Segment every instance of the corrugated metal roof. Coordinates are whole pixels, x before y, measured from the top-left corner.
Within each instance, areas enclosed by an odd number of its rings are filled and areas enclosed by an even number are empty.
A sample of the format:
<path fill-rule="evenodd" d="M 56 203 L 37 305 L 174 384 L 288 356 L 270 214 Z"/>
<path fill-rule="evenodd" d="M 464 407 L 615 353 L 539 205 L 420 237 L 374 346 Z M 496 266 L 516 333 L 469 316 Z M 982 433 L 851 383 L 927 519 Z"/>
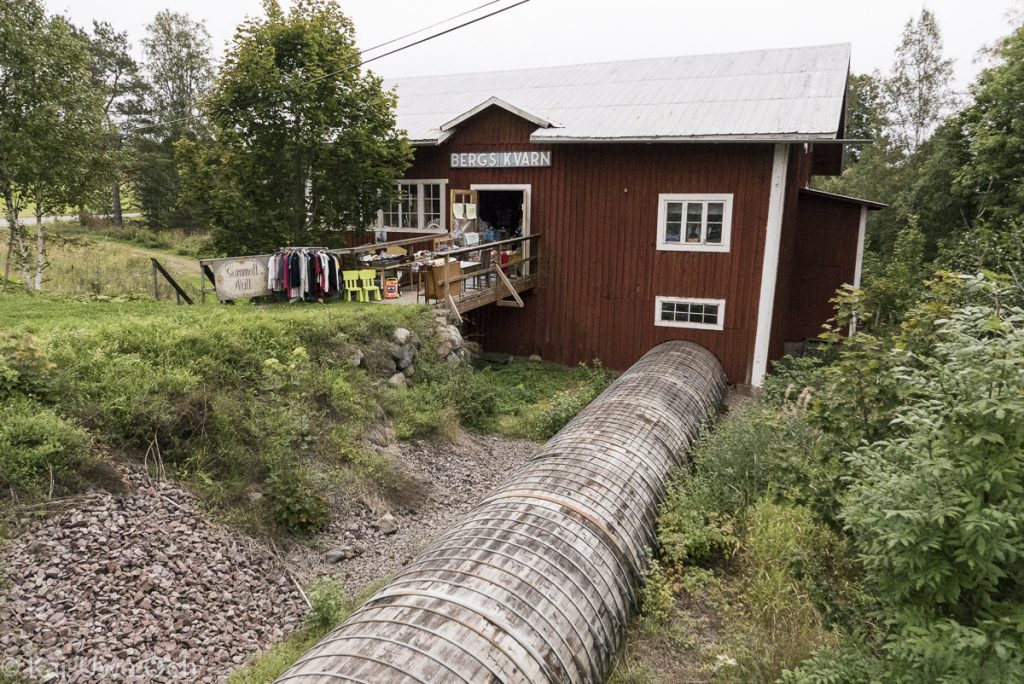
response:
<path fill-rule="evenodd" d="M 555 125 L 534 132 L 533 141 L 614 141 L 690 139 L 835 139 L 840 122 L 850 63 L 849 44 L 648 59 L 506 71 L 389 79 L 384 86 L 398 88 L 398 126 L 406 130 L 411 141 L 426 145 L 444 140 L 443 126 L 493 98 Z"/>

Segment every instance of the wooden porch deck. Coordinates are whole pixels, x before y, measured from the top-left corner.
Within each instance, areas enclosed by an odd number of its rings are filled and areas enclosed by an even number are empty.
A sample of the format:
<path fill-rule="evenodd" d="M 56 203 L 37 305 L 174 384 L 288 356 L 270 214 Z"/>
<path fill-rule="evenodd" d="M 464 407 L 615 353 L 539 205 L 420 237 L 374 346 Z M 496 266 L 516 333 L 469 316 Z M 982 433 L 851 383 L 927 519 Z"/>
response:
<path fill-rule="evenodd" d="M 446 269 L 439 269 L 445 272 L 445 278 L 433 286 L 439 296 L 428 300 L 421 288 L 421 278 L 413 278 L 411 285 L 403 287 L 397 299 L 383 299 L 381 303 L 405 305 L 427 303 L 448 311 L 460 318 L 465 313 L 492 304 L 500 306 L 521 308 L 525 306 L 521 294 L 536 287 L 540 281 L 538 251 L 536 245 L 540 234 L 533 235 L 446 252 L 443 257 L 456 258 L 500 246 L 515 245 L 527 255 L 513 262 L 473 270 L 454 277 L 449 277 Z M 533 249 L 525 248 L 526 243 L 534 245 Z"/>

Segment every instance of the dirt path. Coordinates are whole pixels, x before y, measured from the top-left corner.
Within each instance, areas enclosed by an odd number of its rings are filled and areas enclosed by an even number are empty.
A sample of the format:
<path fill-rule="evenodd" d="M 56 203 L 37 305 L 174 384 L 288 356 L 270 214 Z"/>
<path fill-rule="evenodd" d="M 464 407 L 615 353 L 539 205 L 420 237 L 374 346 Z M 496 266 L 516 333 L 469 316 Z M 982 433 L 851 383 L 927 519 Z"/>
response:
<path fill-rule="evenodd" d="M 121 247 L 128 253 L 149 258 L 156 258 L 169 272 L 189 277 L 197 278 L 199 273 L 199 260 L 164 251 L 147 248 L 119 241 L 106 239 L 107 243 Z"/>

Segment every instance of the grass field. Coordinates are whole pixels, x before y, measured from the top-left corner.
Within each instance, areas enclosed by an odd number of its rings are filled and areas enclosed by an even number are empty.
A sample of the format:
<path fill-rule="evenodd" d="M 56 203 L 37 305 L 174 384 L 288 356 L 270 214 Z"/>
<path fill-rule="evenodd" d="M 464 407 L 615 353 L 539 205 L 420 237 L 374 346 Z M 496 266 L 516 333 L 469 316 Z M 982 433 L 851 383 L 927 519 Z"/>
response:
<path fill-rule="evenodd" d="M 45 272 L 43 287 L 44 291 L 66 295 L 91 295 L 105 297 L 131 296 L 154 297 L 151 258 L 156 258 L 190 296 L 198 295 L 200 283 L 198 261 L 194 258 L 203 250 L 204 238 L 185 235 L 178 230 L 159 234 L 140 228 L 92 229 L 63 224 L 48 226 L 47 255 L 49 265 Z M 158 281 L 162 298 L 173 298 L 173 290 L 161 277 Z M 12 280 L 20 285 L 20 270 L 12 266 Z M 7 243 L 0 244 L 0 264 L 6 259 Z"/>

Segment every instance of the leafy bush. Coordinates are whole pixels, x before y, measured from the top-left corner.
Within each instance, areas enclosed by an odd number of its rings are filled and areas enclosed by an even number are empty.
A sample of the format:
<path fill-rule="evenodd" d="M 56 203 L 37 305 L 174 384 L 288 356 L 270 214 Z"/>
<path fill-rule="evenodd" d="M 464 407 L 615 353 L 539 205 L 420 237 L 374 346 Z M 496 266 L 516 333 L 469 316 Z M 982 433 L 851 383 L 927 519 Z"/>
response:
<path fill-rule="evenodd" d="M 310 487 L 302 470 L 295 466 L 290 468 L 280 467 L 271 473 L 266 480 L 266 488 L 270 498 L 270 506 L 274 520 L 281 527 L 293 533 L 303 536 L 308 536 L 324 528 L 330 520 L 329 510 L 323 498 Z"/>
<path fill-rule="evenodd" d="M 1020 681 L 1024 668 L 1024 546 L 1020 532 L 1024 522 L 1024 310 L 1011 304 L 1021 295 L 1004 285 L 1004 279 L 987 277 L 950 277 L 943 274 L 929 285 L 929 292 L 907 316 L 894 346 L 885 352 L 876 373 L 884 372 L 890 391 L 885 398 L 896 405 L 874 407 L 879 438 L 863 444 L 847 458 L 850 485 L 842 500 L 841 518 L 864 570 L 863 584 L 876 602 L 877 631 L 842 648 L 823 652 L 788 675 L 786 681 L 972 681 L 1003 682 Z"/>
<path fill-rule="evenodd" d="M 648 566 L 640 590 L 640 611 L 644 619 L 655 625 L 665 624 L 669 620 L 675 599 L 673 590 L 666 573 L 656 558 L 648 557 Z"/>
<path fill-rule="evenodd" d="M 318 633 L 325 633 L 333 628 L 348 616 L 352 607 L 339 583 L 331 578 L 322 578 L 312 585 L 308 593 L 311 606 L 310 610 L 305 619 L 305 628 Z"/>
<path fill-rule="evenodd" d="M 55 366 L 38 346 L 34 337 L 28 334 L 18 337 L 5 332 L 0 332 L 0 400 L 7 399 L 18 395 L 36 399 L 50 398 L 55 390 L 56 382 Z"/>
<path fill-rule="evenodd" d="M 0 488 L 5 494 L 12 490 L 17 494 L 33 497 L 47 493 L 50 482 L 58 493 L 79 483 L 79 471 L 90 460 L 87 436 L 84 431 L 59 415 L 52 409 L 30 399 L 18 397 L 0 401 L 0 412 L 3 416 L 0 426 Z"/>
<path fill-rule="evenodd" d="M 689 564 L 704 564 L 725 558 L 738 546 L 738 540 L 734 534 L 732 519 L 715 511 L 707 510 L 699 499 L 695 498 L 686 487 L 678 486 L 673 488 L 661 510 L 658 520 L 661 551 L 664 558 L 675 568 L 681 568 Z"/>

